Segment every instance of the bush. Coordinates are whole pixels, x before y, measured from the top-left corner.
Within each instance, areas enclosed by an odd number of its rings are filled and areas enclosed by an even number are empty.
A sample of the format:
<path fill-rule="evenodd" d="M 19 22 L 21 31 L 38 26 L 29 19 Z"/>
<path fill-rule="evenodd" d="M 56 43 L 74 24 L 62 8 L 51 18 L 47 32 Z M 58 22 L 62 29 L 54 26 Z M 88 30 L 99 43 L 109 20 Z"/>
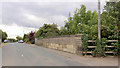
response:
<path fill-rule="evenodd" d="M 85 56 L 87 53 L 88 41 L 88 37 L 87 37 L 84 35 L 83 34 L 81 38 L 82 40 L 82 49 L 84 53 L 85 51 Z"/>

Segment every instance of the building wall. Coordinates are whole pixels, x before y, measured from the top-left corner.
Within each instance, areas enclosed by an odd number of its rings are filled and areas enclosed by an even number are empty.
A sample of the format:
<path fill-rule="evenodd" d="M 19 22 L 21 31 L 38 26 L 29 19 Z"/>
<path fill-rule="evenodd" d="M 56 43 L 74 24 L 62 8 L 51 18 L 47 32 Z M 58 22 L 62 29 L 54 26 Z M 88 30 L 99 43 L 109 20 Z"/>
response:
<path fill-rule="evenodd" d="M 49 48 L 58 50 L 72 53 L 77 54 L 81 54 L 82 50 L 81 51 L 82 47 L 82 43 L 81 38 L 82 35 L 67 35 L 65 36 L 61 36 L 49 38 L 45 38 L 36 40 L 35 44 L 39 46 L 43 46 Z"/>

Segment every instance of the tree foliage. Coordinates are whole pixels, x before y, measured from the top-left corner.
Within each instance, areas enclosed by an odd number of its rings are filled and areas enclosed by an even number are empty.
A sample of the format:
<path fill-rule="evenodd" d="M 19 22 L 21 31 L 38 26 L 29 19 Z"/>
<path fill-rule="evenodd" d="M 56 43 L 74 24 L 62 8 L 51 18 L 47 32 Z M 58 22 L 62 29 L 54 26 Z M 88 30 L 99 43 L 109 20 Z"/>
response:
<path fill-rule="evenodd" d="M 7 33 L 2 31 L 1 29 L 0 31 L 0 40 L 1 38 L 3 42 L 5 39 L 7 39 Z"/>
<path fill-rule="evenodd" d="M 28 35 L 28 41 L 32 44 L 36 43 L 35 42 L 35 32 L 33 32 L 31 31 Z"/>
<path fill-rule="evenodd" d="M 93 11 L 93 12 L 89 10 L 87 12 L 86 9 L 85 5 L 81 5 L 81 7 L 79 10 L 78 8 L 76 9 L 74 14 L 73 17 L 71 17 L 69 12 L 69 15 L 68 20 L 65 20 L 65 24 L 66 23 L 64 27 L 62 27 L 61 32 L 62 35 L 70 34 L 68 35 L 75 34 L 79 34 L 83 33 L 88 35 L 90 39 L 96 39 L 97 37 L 97 18 L 98 16 L 97 11 Z"/>
<path fill-rule="evenodd" d="M 44 24 L 43 26 L 39 28 L 39 29 L 35 35 L 36 38 L 40 38 L 51 37 L 59 35 L 59 29 L 58 29 L 56 24 L 51 24 L 53 25 L 48 24 Z"/>
<path fill-rule="evenodd" d="M 17 41 L 13 38 L 8 38 L 8 41 L 11 42 L 15 42 Z"/>
<path fill-rule="evenodd" d="M 69 16 L 71 15 L 69 11 L 69 15 L 68 20 L 65 20 L 65 24 L 66 23 L 64 27 L 62 27 L 60 32 L 61 32 L 62 35 L 66 35 L 69 34 L 67 35 L 76 34 L 85 34 L 90 38 L 88 39 L 95 40 L 98 38 L 98 14 L 96 10 L 92 12 L 91 10 L 86 11 L 86 9 L 85 5 L 81 5 L 81 7 L 79 10 L 78 7 L 75 11 L 73 16 Z M 111 39 L 118 39 L 118 25 L 120 21 L 120 2 L 107 2 L 103 12 L 101 14 L 101 30 L 102 38 L 106 38 L 110 40 Z"/>
<path fill-rule="evenodd" d="M 0 30 L 0 39 L 2 39 L 2 30 Z"/>
<path fill-rule="evenodd" d="M 16 37 L 17 41 L 22 40 L 23 40 L 23 38 L 19 36 Z"/>
<path fill-rule="evenodd" d="M 26 34 L 24 34 L 23 39 L 24 42 L 28 42 L 29 40 L 28 35 Z"/>
<path fill-rule="evenodd" d="M 101 26 L 104 28 L 101 28 L 105 31 L 102 31 L 102 35 L 103 37 L 108 37 L 108 39 L 118 39 L 118 26 L 120 23 L 120 17 L 119 19 L 120 15 L 120 8 L 119 10 L 120 6 L 120 2 L 107 2 L 105 7 L 104 10 L 105 10 L 102 14 L 101 16 L 103 17 L 101 17 L 103 21 L 102 22 L 103 25 Z M 107 36 L 107 35 L 108 35 L 109 36 Z"/>

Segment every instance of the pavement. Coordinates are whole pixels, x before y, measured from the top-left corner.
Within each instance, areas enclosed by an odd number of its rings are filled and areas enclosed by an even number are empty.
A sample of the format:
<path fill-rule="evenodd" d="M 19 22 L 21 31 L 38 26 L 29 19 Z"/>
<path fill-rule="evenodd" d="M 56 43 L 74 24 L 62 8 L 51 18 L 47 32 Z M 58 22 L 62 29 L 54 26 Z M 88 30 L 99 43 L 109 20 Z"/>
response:
<path fill-rule="evenodd" d="M 10 43 L 5 45 L 2 48 L 2 65 L 5 66 L 118 66 L 118 58 L 116 57 L 98 58 L 88 57 L 80 56 L 73 54 L 64 52 L 51 49 L 38 46 L 28 44 L 20 43 Z"/>

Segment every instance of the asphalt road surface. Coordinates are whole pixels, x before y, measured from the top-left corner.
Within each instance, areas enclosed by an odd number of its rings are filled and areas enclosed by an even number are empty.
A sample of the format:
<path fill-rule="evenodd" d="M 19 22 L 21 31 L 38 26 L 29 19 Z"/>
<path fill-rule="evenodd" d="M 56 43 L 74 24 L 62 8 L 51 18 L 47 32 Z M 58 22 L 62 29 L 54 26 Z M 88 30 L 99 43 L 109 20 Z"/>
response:
<path fill-rule="evenodd" d="M 71 60 L 70 60 L 67 58 L 63 56 L 58 55 L 55 53 L 46 48 L 38 46 L 30 46 L 29 44 L 17 43 L 9 43 L 2 47 L 2 65 L 5 66 L 83 66 L 85 65 Z"/>

